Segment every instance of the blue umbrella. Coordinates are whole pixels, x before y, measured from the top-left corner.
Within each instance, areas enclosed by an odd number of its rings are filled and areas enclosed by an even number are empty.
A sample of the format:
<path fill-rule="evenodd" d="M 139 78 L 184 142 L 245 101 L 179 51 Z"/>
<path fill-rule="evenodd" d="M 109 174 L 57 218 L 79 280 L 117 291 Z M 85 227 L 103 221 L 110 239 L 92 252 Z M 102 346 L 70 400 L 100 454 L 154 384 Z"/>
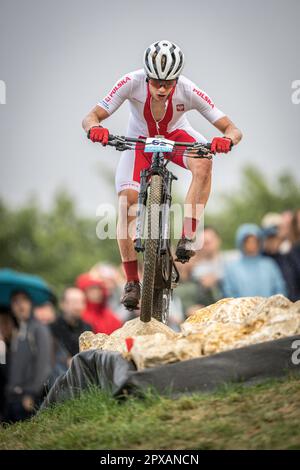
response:
<path fill-rule="evenodd" d="M 4 307 L 10 305 L 10 299 L 13 292 L 18 290 L 26 292 L 31 298 L 35 305 L 39 305 L 49 301 L 54 301 L 55 297 L 49 286 L 47 284 L 41 277 L 34 275 L 18 272 L 11 269 L 0 269 L 0 305 Z"/>

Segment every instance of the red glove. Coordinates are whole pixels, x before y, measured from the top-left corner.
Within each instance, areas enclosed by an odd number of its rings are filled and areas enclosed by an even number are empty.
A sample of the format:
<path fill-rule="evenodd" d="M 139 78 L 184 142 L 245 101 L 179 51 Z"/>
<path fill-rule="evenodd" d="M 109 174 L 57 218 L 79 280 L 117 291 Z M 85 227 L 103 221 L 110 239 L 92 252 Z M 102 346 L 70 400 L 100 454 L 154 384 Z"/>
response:
<path fill-rule="evenodd" d="M 103 146 L 107 145 L 109 136 L 109 130 L 100 126 L 93 126 L 95 127 L 91 127 L 88 132 L 87 137 L 94 142 L 101 142 Z"/>
<path fill-rule="evenodd" d="M 211 149 L 212 153 L 227 153 L 230 151 L 233 144 L 232 145 L 232 141 L 230 138 L 222 137 L 217 137 L 213 139 L 211 145 Z"/>

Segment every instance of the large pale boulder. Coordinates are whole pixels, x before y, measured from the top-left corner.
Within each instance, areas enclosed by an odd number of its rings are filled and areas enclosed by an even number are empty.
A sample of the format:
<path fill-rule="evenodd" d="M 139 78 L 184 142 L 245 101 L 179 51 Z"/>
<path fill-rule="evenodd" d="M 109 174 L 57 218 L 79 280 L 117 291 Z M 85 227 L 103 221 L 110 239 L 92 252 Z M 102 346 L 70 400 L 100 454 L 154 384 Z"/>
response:
<path fill-rule="evenodd" d="M 143 336 L 148 335 L 153 335 L 157 333 L 163 334 L 167 338 L 171 339 L 179 336 L 172 329 L 153 318 L 147 323 L 141 321 L 139 317 L 128 321 L 120 328 L 116 330 L 110 335 L 99 334 L 95 335 L 90 332 L 85 332 L 79 337 L 80 349 L 81 351 L 89 349 L 100 349 L 113 351 L 117 351 L 123 353 L 127 351 L 125 339 L 129 337 Z"/>
<path fill-rule="evenodd" d="M 147 323 L 141 322 L 139 318 L 129 321 L 109 336 L 101 334 L 94 335 L 90 332 L 83 333 L 80 338 L 80 350 L 93 349 L 100 349 L 120 352 L 125 357 L 134 361 L 138 369 L 157 366 L 161 364 L 176 362 L 208 355 L 227 350 L 293 335 L 300 334 L 300 302 L 293 303 L 281 295 L 276 295 L 269 298 L 256 297 L 240 298 L 227 298 L 197 311 L 181 325 L 181 333 L 176 333 L 168 327 L 154 319 Z M 129 337 L 133 339 L 133 348 L 128 353 L 125 340 Z"/>
<path fill-rule="evenodd" d="M 293 335 L 300 333 L 300 301 L 294 304 L 282 295 L 276 295 L 269 298 L 256 297 L 248 298 L 226 299 L 222 302 L 218 303 L 195 312 L 192 322 L 188 320 L 181 325 L 181 329 L 184 335 L 189 336 L 197 335 L 202 342 L 202 351 L 204 355 L 207 355 L 226 350 L 236 348 Z M 199 317 L 199 323 L 195 322 Z"/>
<path fill-rule="evenodd" d="M 181 330 L 184 332 L 192 332 L 194 328 L 196 332 L 200 325 L 208 324 L 212 322 L 225 323 L 231 323 L 243 324 L 245 321 L 265 299 L 262 297 L 246 297 L 242 298 L 225 298 L 207 307 L 201 309 L 197 311 L 186 320 L 181 326 Z"/>
<path fill-rule="evenodd" d="M 86 331 L 82 333 L 79 338 L 79 351 L 81 352 L 90 349 L 92 349 L 92 343 L 95 336 L 96 335 L 92 332 L 90 331 Z"/>
<path fill-rule="evenodd" d="M 168 338 L 163 334 L 157 333 L 153 335 L 141 336 L 135 337 L 132 349 L 127 356 L 128 358 L 133 360 L 138 370 L 153 367 L 164 364 L 187 360 L 202 356 L 202 351 L 201 342 L 196 338 Z"/>

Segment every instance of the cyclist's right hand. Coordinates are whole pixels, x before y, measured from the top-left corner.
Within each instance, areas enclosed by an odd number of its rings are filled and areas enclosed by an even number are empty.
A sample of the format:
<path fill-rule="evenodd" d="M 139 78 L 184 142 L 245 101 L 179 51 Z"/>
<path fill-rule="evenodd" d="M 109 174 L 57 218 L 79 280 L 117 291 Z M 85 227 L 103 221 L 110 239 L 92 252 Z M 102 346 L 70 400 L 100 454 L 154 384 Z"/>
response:
<path fill-rule="evenodd" d="M 103 146 L 107 145 L 109 136 L 109 130 L 106 128 L 101 127 L 103 126 L 94 126 L 90 128 L 88 132 L 87 137 L 94 142 L 98 142 L 102 143 Z"/>

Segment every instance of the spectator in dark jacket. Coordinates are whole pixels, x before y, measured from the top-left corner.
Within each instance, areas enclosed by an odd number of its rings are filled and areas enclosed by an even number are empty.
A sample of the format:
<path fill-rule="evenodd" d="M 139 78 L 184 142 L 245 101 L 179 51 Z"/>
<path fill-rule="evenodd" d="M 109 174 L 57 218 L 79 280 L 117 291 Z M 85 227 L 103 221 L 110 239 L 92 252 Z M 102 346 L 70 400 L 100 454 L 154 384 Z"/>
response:
<path fill-rule="evenodd" d="M 281 253 L 281 247 L 283 240 L 281 236 L 282 215 L 275 213 L 267 213 L 262 220 L 263 238 L 263 255 L 273 259 L 277 264 L 285 281 L 287 289 L 287 295 L 290 300 L 297 300 L 297 290 L 299 293 L 299 276 L 297 280 L 297 277 L 294 256 L 292 251 Z"/>
<path fill-rule="evenodd" d="M 28 418 L 34 413 L 34 409 L 39 403 L 43 393 L 45 384 L 51 372 L 52 364 L 52 347 L 51 336 L 47 327 L 43 325 L 33 317 L 33 303 L 29 295 L 25 292 L 20 291 L 13 294 L 11 300 L 11 309 L 18 323 L 18 329 L 12 339 L 9 355 L 9 368 L 6 391 L 6 421 L 13 422 Z"/>
<path fill-rule="evenodd" d="M 34 315 L 37 320 L 41 323 L 45 325 L 50 325 L 56 321 L 57 317 L 56 310 L 54 304 L 50 301 L 48 301 L 44 303 L 44 304 L 36 306 L 34 309 Z"/>
<path fill-rule="evenodd" d="M 9 309 L 0 306 L 0 422 L 3 421 L 3 418 L 5 410 L 5 390 L 7 381 L 8 365 L 8 355 L 11 341 L 13 333 L 17 326 L 17 324 Z"/>
<path fill-rule="evenodd" d="M 294 274 L 295 278 L 291 300 L 295 301 L 300 300 L 300 209 L 297 209 L 294 214 L 291 225 L 291 234 L 292 248 L 290 252 L 290 256 L 292 260 L 294 270 Z"/>
<path fill-rule="evenodd" d="M 86 306 L 85 297 L 84 293 L 79 288 L 73 287 L 69 287 L 64 290 L 60 303 L 61 311 L 61 315 L 50 327 L 53 335 L 55 339 L 66 352 L 69 360 L 79 352 L 79 337 L 83 332 L 88 330 L 91 331 L 92 329 L 91 325 L 83 321 L 81 317 Z"/>

